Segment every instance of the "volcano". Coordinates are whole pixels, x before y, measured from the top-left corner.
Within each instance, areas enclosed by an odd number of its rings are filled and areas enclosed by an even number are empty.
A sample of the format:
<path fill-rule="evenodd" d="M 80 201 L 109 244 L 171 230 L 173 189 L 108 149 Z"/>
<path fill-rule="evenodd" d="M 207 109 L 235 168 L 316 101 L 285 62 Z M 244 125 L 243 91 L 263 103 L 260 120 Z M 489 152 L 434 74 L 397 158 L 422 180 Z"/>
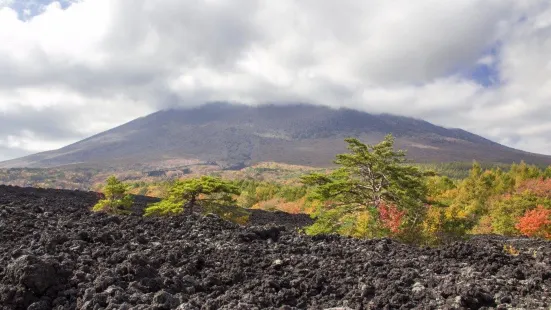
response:
<path fill-rule="evenodd" d="M 344 108 L 338 109 L 306 104 L 266 105 L 252 106 L 224 103 L 209 103 L 195 108 L 163 110 L 135 120 L 57 150 L 44 152 L 0 163 L 0 168 L 25 167 L 42 168 L 84 163 L 102 165 L 117 163 L 151 163 L 172 159 L 195 160 L 215 163 L 225 168 L 240 168 L 261 162 L 272 162 L 319 167 L 331 166 L 335 155 L 346 150 L 345 137 L 356 137 L 366 143 L 375 144 L 390 132 L 395 136 L 397 147 L 408 151 L 408 158 L 419 163 L 444 162 L 469 162 L 474 160 L 490 163 L 508 163 L 524 161 L 532 164 L 551 165 L 551 157 L 527 152 L 507 147 L 461 129 L 444 128 L 422 120 L 386 114 L 372 114 Z"/>

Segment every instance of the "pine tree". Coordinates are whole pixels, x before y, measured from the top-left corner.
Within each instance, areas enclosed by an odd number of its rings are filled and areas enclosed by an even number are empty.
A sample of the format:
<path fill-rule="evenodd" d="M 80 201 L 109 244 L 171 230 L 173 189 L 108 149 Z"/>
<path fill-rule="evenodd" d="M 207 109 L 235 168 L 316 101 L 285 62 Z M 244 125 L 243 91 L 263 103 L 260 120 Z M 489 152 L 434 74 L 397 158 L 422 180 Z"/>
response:
<path fill-rule="evenodd" d="M 175 181 L 169 190 L 166 198 L 159 202 L 151 205 L 145 210 L 145 216 L 156 215 L 172 215 L 181 213 L 185 211 L 193 214 L 195 207 L 201 207 L 204 211 L 208 211 L 216 213 L 222 208 L 229 206 L 233 206 L 235 203 L 233 196 L 241 194 L 238 187 L 231 183 L 218 178 L 207 176 L 202 177 Z"/>
<path fill-rule="evenodd" d="M 407 164 L 404 151 L 394 149 L 394 138 L 389 134 L 378 145 L 367 145 L 354 138 L 346 138 L 350 153 L 338 154 L 335 163 L 341 167 L 329 175 L 316 173 L 308 175 L 302 178 L 303 183 L 316 187 L 312 198 L 329 202 L 325 209 L 333 209 L 331 216 L 339 214 L 340 218 L 350 214 L 366 212 L 375 213 L 381 219 L 381 212 L 380 207 L 391 205 L 397 208 L 395 212 L 403 211 L 402 229 L 411 230 L 420 224 L 424 217 L 425 211 L 424 203 L 427 195 L 427 190 L 422 172 L 416 167 Z M 338 225 L 344 223 L 338 221 L 333 229 L 338 230 Z M 323 210 L 319 214 L 319 219 L 323 221 Z M 328 221 L 323 222 L 326 228 Z M 397 230 L 395 222 L 393 230 Z"/>
<path fill-rule="evenodd" d="M 115 214 L 125 214 L 130 213 L 130 209 L 133 202 L 133 197 L 127 194 L 128 186 L 119 180 L 114 176 L 110 176 L 107 180 L 104 189 L 104 194 L 105 198 L 100 200 L 93 208 L 92 210 L 96 212 L 105 212 Z"/>

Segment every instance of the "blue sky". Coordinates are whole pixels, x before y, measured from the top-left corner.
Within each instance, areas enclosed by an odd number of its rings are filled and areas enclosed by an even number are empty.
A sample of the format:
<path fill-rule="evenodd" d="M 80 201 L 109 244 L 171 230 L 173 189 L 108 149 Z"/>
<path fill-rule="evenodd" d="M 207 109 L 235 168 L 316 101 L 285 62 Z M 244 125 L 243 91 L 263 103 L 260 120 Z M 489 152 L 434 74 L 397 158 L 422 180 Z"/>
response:
<path fill-rule="evenodd" d="M 162 108 L 195 105 L 208 101 L 232 101 L 247 104 L 293 101 L 308 102 L 335 107 L 347 107 L 374 113 L 389 113 L 415 117 L 448 127 L 459 127 L 512 147 L 551 155 L 551 13 L 551 3 L 547 0 L 518 1 L 514 0 L 417 1 L 295 0 L 262 1 L 246 0 L 79 0 L 45 8 L 52 0 L 0 0 L 0 42 L 0 98 L 0 160 L 63 146 Z"/>
<path fill-rule="evenodd" d="M 481 58 L 484 59 L 484 56 L 488 59 L 495 59 L 490 63 L 478 63 L 474 64 L 471 68 L 467 68 L 466 73 L 467 71 L 466 77 L 485 87 L 498 87 L 500 83 L 499 70 L 497 62 L 494 60 L 498 58 L 499 44 L 497 44 L 491 48 L 489 52 L 485 53 Z"/>
<path fill-rule="evenodd" d="M 27 20 L 32 17 L 40 14 L 44 11 L 45 7 L 55 1 L 52 0 L 10 0 L 8 6 L 18 12 L 19 18 L 23 20 Z M 71 0 L 60 0 L 56 2 L 63 8 L 69 7 L 72 3 L 77 1 Z"/>

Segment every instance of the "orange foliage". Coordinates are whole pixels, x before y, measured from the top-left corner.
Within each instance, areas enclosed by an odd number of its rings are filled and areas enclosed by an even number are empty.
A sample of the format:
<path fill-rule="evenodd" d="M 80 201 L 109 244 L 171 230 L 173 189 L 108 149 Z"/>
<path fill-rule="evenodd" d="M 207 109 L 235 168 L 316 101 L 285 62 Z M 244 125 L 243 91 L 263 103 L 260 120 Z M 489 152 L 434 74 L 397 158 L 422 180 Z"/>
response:
<path fill-rule="evenodd" d="M 406 211 L 399 210 L 395 205 L 383 203 L 378 206 L 379 213 L 379 217 L 383 225 L 387 228 L 393 233 L 397 233 L 401 232 L 401 227 L 402 221 Z"/>
<path fill-rule="evenodd" d="M 264 201 L 260 201 L 255 204 L 250 208 L 252 209 L 270 210 L 274 210 L 277 209 L 277 205 L 279 204 L 279 199 L 275 198 L 272 199 Z"/>
<path fill-rule="evenodd" d="M 550 218 L 551 214 L 551 210 L 546 209 L 540 205 L 536 209 L 527 211 L 526 212 L 523 217 L 520 218 L 519 221 L 515 227 L 523 234 L 532 237 L 539 237 L 550 238 L 551 236 L 549 232 L 551 227 L 551 222 Z"/>
<path fill-rule="evenodd" d="M 274 198 L 266 201 L 261 201 L 257 203 L 251 207 L 252 209 L 273 210 L 277 210 L 293 214 L 303 213 L 304 212 L 302 208 L 304 204 L 305 198 L 294 202 L 287 202 L 282 199 L 278 198 Z"/>
<path fill-rule="evenodd" d="M 551 198 L 551 179 L 545 179 L 541 178 L 539 179 L 529 179 L 524 181 L 517 186 L 517 191 L 520 193 L 527 191 L 531 192 L 538 196 L 543 197 Z"/>
<path fill-rule="evenodd" d="M 278 210 L 288 213 L 295 214 L 302 213 L 302 204 L 300 201 L 296 201 L 294 202 L 281 202 L 277 207 Z"/>

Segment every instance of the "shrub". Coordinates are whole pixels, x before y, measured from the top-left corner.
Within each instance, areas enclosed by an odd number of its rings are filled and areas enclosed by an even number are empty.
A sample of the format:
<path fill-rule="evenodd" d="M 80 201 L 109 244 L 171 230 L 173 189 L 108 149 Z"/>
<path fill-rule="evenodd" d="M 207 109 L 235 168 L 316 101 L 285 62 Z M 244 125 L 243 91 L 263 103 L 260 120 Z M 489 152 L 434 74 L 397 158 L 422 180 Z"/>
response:
<path fill-rule="evenodd" d="M 99 200 L 97 204 L 92 208 L 92 211 L 97 212 L 105 212 L 113 214 L 125 214 L 130 213 L 130 209 L 133 203 L 133 198 L 127 193 L 128 189 L 127 185 L 123 183 L 114 176 L 110 176 L 107 180 L 103 191 L 104 199 Z"/>
<path fill-rule="evenodd" d="M 504 245 L 503 246 L 503 252 L 510 255 L 514 256 L 518 256 L 520 253 L 521 252 L 512 245 L 508 245 L 506 244 Z"/>
<path fill-rule="evenodd" d="M 202 177 L 175 181 L 169 189 L 167 197 L 158 203 L 153 204 L 146 208 L 144 216 L 150 216 L 155 215 L 159 216 L 180 214 L 185 211 L 192 213 L 196 207 L 199 207 L 203 213 L 214 213 L 226 219 L 239 223 L 243 223 L 247 221 L 248 217 L 246 210 L 234 206 L 236 202 L 234 196 L 239 195 L 241 191 L 231 182 L 225 181 L 217 177 L 203 176 Z"/>
<path fill-rule="evenodd" d="M 404 216 L 406 212 L 398 209 L 395 205 L 391 204 L 382 203 L 378 208 L 379 214 L 379 218 L 385 228 L 389 230 L 391 234 L 397 234 L 402 232 L 401 224 L 402 226 Z"/>
<path fill-rule="evenodd" d="M 536 209 L 527 211 L 519 220 L 515 227 L 523 234 L 532 237 L 551 238 L 551 220 L 550 218 L 551 214 L 551 210 L 547 209 L 540 205 Z"/>

